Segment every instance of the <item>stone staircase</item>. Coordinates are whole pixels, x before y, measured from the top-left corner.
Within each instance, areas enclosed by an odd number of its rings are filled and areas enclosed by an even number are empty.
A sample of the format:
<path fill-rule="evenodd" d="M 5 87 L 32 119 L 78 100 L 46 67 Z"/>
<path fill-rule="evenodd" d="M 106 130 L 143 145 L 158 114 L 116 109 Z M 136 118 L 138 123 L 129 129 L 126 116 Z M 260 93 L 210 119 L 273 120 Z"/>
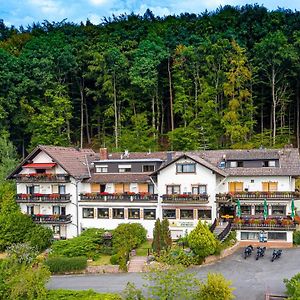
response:
<path fill-rule="evenodd" d="M 128 266 L 128 272 L 143 272 L 143 269 L 147 262 L 147 257 L 145 256 L 132 256 L 130 259 Z"/>
<path fill-rule="evenodd" d="M 228 224 L 228 222 L 223 222 L 222 224 L 218 224 L 214 229 L 213 232 L 215 236 L 219 237 L 219 236 L 226 228 Z M 224 241 L 230 232 L 230 230 L 225 236 L 220 239 L 221 242 Z"/>

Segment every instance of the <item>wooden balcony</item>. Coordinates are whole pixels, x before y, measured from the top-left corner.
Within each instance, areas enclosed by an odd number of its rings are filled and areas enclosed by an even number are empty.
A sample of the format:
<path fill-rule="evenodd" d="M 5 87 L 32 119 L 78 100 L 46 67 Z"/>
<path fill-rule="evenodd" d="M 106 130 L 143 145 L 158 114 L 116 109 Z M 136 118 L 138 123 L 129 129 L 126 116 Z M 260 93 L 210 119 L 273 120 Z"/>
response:
<path fill-rule="evenodd" d="M 17 194 L 16 198 L 16 202 L 19 203 L 67 203 L 71 202 L 71 199 L 70 194 Z"/>
<path fill-rule="evenodd" d="M 170 203 L 189 204 L 203 204 L 208 203 L 208 198 L 210 197 L 206 194 L 166 194 L 162 196 L 162 203 Z"/>
<path fill-rule="evenodd" d="M 83 194 L 80 194 L 80 201 L 83 202 L 153 202 L 157 202 L 158 196 L 157 194 L 133 194 L 125 193 L 121 194 L 113 193 L 115 194 L 107 193 L 87 193 Z"/>
<path fill-rule="evenodd" d="M 264 192 L 260 191 L 248 192 L 244 191 L 242 192 L 238 192 L 222 193 L 216 194 L 216 202 L 227 202 L 236 201 L 237 199 L 242 200 L 265 200 L 263 199 L 270 200 L 289 200 L 293 199 L 297 200 L 300 199 L 300 193 L 298 192 L 284 191 Z"/>
<path fill-rule="evenodd" d="M 46 215 L 38 214 L 36 215 L 31 215 L 33 221 L 38 224 L 67 224 L 71 223 L 71 214 L 65 215 Z"/>
<path fill-rule="evenodd" d="M 51 183 L 65 183 L 70 182 L 70 176 L 65 174 L 49 174 L 45 173 L 41 174 L 36 173 L 33 173 L 29 174 L 20 174 L 15 176 L 16 181 L 22 183 L 44 183 L 42 182 Z"/>

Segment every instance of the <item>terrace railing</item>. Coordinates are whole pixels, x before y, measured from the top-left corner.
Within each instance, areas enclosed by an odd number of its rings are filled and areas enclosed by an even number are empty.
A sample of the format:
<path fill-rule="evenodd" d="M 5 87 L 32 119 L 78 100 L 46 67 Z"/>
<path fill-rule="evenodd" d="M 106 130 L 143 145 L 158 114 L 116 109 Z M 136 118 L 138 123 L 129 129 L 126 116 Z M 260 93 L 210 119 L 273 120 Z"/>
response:
<path fill-rule="evenodd" d="M 37 173 L 33 173 L 29 174 L 20 174 L 15 176 L 17 182 L 31 183 L 38 182 L 46 182 L 61 183 L 65 183 L 70 182 L 70 176 L 66 174 L 51 174 L 45 173 L 41 174 Z"/>
<path fill-rule="evenodd" d="M 67 203 L 71 202 L 71 199 L 70 194 L 41 194 L 35 193 L 37 194 L 17 194 L 16 198 L 16 202 L 19 203 Z"/>
<path fill-rule="evenodd" d="M 71 214 L 65 215 L 51 215 L 38 214 L 34 215 L 31 215 L 32 219 L 35 223 L 42 224 L 66 224 L 71 223 Z"/>
<path fill-rule="evenodd" d="M 85 202 L 157 202 L 158 196 L 157 194 L 137 194 L 131 193 L 133 194 L 125 193 L 121 194 L 113 193 L 83 193 L 81 194 L 80 195 L 80 201 Z"/>
<path fill-rule="evenodd" d="M 191 203 L 195 204 L 199 203 L 201 204 L 208 203 L 208 198 L 210 197 L 206 194 L 164 194 L 166 195 L 162 195 L 162 202 L 165 203 L 183 203 L 183 204 L 187 203 Z"/>

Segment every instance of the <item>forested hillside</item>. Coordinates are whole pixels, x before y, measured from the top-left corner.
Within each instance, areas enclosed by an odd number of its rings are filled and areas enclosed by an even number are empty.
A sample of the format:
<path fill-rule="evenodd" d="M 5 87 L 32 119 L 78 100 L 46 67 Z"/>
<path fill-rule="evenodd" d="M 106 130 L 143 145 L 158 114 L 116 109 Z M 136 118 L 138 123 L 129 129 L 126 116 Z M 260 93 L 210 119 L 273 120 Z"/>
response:
<path fill-rule="evenodd" d="M 179 16 L 155 17 L 149 10 L 142 16 L 132 14 L 106 19 L 102 24 L 94 25 L 88 21 L 84 24 L 42 22 L 27 28 L 8 27 L 0 20 L 0 126 L 1 134 L 9 137 L 20 152 L 31 149 L 38 144 L 67 145 L 97 147 L 106 146 L 113 150 L 124 150 L 137 151 L 234 148 L 278 147 L 292 143 L 299 148 L 300 46 L 300 13 L 281 9 L 271 12 L 260 5 L 249 5 L 242 7 L 225 6 L 213 12 L 205 12 L 201 15 L 185 14 Z"/>

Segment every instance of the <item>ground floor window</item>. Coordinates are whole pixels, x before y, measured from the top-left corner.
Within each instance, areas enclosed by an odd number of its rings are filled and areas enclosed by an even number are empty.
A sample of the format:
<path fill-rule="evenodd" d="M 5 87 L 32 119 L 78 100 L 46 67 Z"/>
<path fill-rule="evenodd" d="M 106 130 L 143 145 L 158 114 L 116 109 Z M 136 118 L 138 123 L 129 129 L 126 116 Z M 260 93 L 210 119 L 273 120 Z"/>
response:
<path fill-rule="evenodd" d="M 193 211 L 191 208 L 190 210 L 186 209 L 181 209 L 180 212 L 180 219 L 194 219 L 193 212 Z"/>
<path fill-rule="evenodd" d="M 102 219 L 108 219 L 109 217 L 109 209 L 107 208 L 98 208 L 97 211 L 97 218 Z"/>
<path fill-rule="evenodd" d="M 275 206 L 276 205 L 272 206 L 272 215 L 286 215 L 286 206 L 277 205 Z"/>
<path fill-rule="evenodd" d="M 241 232 L 241 240 L 258 240 L 259 236 L 259 232 Z"/>
<path fill-rule="evenodd" d="M 128 219 L 140 219 L 140 209 L 135 209 L 129 208 L 128 211 Z"/>
<path fill-rule="evenodd" d="M 27 214 L 32 215 L 34 214 L 34 206 L 27 206 Z"/>
<path fill-rule="evenodd" d="M 264 206 L 262 205 L 256 205 L 255 208 L 255 215 L 263 215 L 264 211 Z"/>
<path fill-rule="evenodd" d="M 285 232 L 268 232 L 268 239 L 271 240 L 285 240 L 286 242 L 287 238 L 287 233 Z"/>
<path fill-rule="evenodd" d="M 53 228 L 52 229 L 54 234 L 58 234 L 59 236 L 60 232 L 60 226 L 59 225 L 55 225 L 51 227 Z"/>
<path fill-rule="evenodd" d="M 83 208 L 82 211 L 83 218 L 94 218 L 94 208 Z"/>
<path fill-rule="evenodd" d="M 241 205 L 241 214 L 247 215 L 251 215 L 251 206 L 247 205 Z"/>
<path fill-rule="evenodd" d="M 122 208 L 113 208 L 113 219 L 124 219 L 124 209 Z"/>
<path fill-rule="evenodd" d="M 209 210 L 199 209 L 198 212 L 198 219 L 211 219 L 211 210 Z"/>
<path fill-rule="evenodd" d="M 155 220 L 156 218 L 156 210 L 154 209 L 144 209 L 144 219 L 147 220 Z"/>
<path fill-rule="evenodd" d="M 174 209 L 163 209 L 163 218 L 172 219 L 176 219 L 176 210 Z"/>

